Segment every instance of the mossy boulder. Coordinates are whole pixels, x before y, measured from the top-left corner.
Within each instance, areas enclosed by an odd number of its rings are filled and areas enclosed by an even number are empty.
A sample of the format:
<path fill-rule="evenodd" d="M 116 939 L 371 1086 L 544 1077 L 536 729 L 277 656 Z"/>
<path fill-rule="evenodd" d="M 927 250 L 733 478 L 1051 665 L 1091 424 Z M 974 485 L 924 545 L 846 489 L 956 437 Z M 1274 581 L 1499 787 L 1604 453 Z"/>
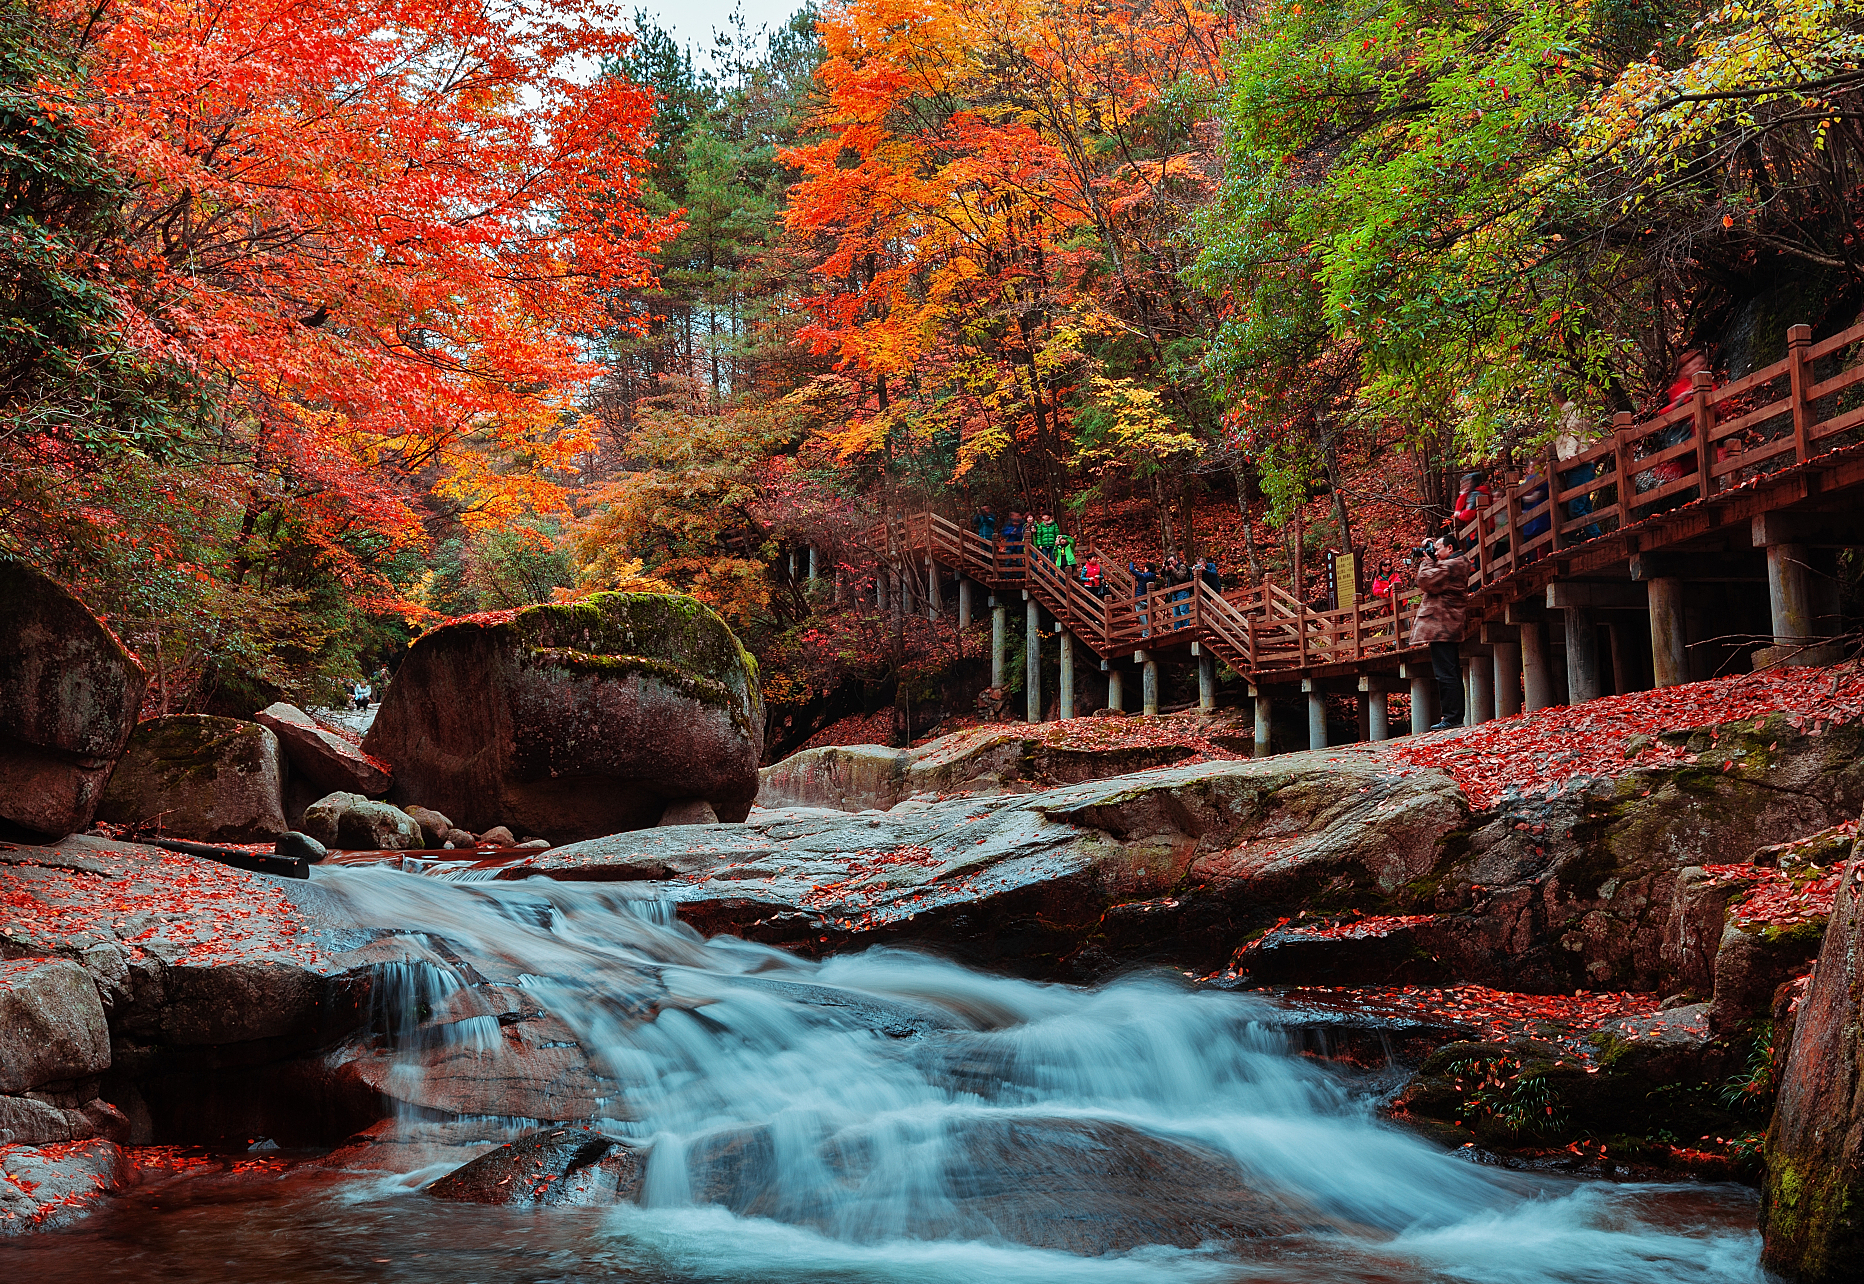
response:
<path fill-rule="evenodd" d="M 150 719 L 138 725 L 103 794 L 96 813 L 100 819 L 190 840 L 242 843 L 268 840 L 287 830 L 282 803 L 283 761 L 276 735 L 255 722 L 190 713 Z"/>
<path fill-rule="evenodd" d="M 1766 1151 L 1766 1175 L 1762 1192 L 1763 1263 L 1780 1274 L 1802 1282 L 1864 1279 L 1864 903 L 1864 861 L 1854 856 L 1841 879 L 1813 978 L 1799 1006 Z"/>
<path fill-rule="evenodd" d="M 575 604 L 544 605 L 452 622 L 416 639 L 391 683 L 363 748 L 395 770 L 390 801 L 434 808 L 475 833 L 502 823 L 561 843 L 655 825 L 670 805 L 702 798 L 725 821 L 743 820 L 757 792 L 765 715 L 754 661 L 718 615 L 691 598 L 674 595 L 606 593 Z"/>
<path fill-rule="evenodd" d="M 89 826 L 110 771 L 133 731 L 147 680 L 142 666 L 104 625 L 66 589 L 21 562 L 0 559 L 0 819 L 42 834 L 62 836 Z"/>

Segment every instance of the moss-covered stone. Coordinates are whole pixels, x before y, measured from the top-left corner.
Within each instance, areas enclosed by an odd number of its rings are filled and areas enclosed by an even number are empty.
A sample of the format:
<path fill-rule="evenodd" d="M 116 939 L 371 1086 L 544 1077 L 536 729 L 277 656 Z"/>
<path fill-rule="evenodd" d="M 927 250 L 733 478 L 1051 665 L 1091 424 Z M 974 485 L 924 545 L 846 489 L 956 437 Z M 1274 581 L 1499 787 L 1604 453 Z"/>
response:
<path fill-rule="evenodd" d="M 101 819 L 158 833 L 206 842 L 250 842 L 266 840 L 286 830 L 282 804 L 283 766 L 277 739 L 270 730 L 256 723 L 207 715 L 175 715 L 146 720 L 137 727 L 104 792 L 97 812 Z"/>
<path fill-rule="evenodd" d="M 449 623 L 416 639 L 390 686 L 363 748 L 392 766 L 391 802 L 435 808 L 474 832 L 501 825 L 561 842 L 654 825 L 669 805 L 702 799 L 724 819 L 742 819 L 755 795 L 764 716 L 755 663 L 719 615 L 693 599 L 675 595 L 604 593 L 576 603 L 542 605 Z"/>

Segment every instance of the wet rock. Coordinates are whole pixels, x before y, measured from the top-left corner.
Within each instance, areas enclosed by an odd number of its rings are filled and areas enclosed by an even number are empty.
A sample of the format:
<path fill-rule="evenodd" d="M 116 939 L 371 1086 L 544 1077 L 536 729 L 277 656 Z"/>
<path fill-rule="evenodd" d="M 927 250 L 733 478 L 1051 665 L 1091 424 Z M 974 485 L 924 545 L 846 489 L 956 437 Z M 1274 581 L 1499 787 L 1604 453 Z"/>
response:
<path fill-rule="evenodd" d="M 1800 1282 L 1856 1280 L 1864 1267 L 1864 1123 L 1864 931 L 1864 861 L 1854 856 L 1842 879 L 1812 981 L 1800 1003 L 1767 1146 L 1761 1213 L 1764 1265 Z"/>
<path fill-rule="evenodd" d="M 689 799 L 670 804 L 662 814 L 656 825 L 664 826 L 707 825 L 719 823 L 719 817 L 709 802 L 702 799 Z"/>
<path fill-rule="evenodd" d="M 93 1098 L 76 1108 L 66 1107 L 31 1096 L 0 1096 L 0 1144 L 46 1145 L 102 1137 L 120 1143 L 130 1140 L 128 1122 L 120 1111 L 101 1099 Z"/>
<path fill-rule="evenodd" d="M 312 864 L 320 863 L 328 854 L 328 848 L 316 839 L 298 831 L 287 831 L 276 839 L 274 850 L 276 855 L 287 859 L 303 861 Z"/>
<path fill-rule="evenodd" d="M 255 723 L 203 715 L 175 715 L 147 720 L 138 725 L 114 771 L 98 807 L 99 819 L 209 842 L 245 843 L 268 840 L 287 829 L 282 805 L 282 767 L 278 741 L 270 730 Z"/>
<path fill-rule="evenodd" d="M 0 819 L 50 837 L 61 837 L 89 826 L 113 766 L 134 730 L 146 681 L 142 667 L 113 634 L 66 589 L 17 560 L 0 560 Z"/>
<path fill-rule="evenodd" d="M 560 847 L 504 866 L 500 878 L 657 880 L 685 919 L 707 933 L 727 931 L 816 953 L 877 939 L 924 939 L 980 957 L 1043 972 L 1088 943 L 1113 958 L 1165 957 L 1216 966 L 1264 915 L 1292 896 L 1345 879 L 1394 893 L 1430 870 L 1467 816 L 1454 785 L 1439 772 L 1394 773 L 1373 757 L 1310 754 L 1169 768 L 1033 794 L 907 803 L 885 813 L 850 814 L 826 810 L 760 812 L 744 826 L 718 826 L 698 835 L 668 829 L 626 833 Z"/>
<path fill-rule="evenodd" d="M 479 842 L 488 847 L 510 848 L 516 845 L 516 837 L 508 827 L 502 825 L 498 825 L 484 831 L 479 837 Z"/>
<path fill-rule="evenodd" d="M 695 1200 L 722 1205 L 743 1216 L 766 1217 L 879 1240 L 896 1235 L 919 1239 L 997 1239 L 1091 1257 L 1155 1244 L 1187 1247 L 1290 1232 L 1298 1227 L 1289 1211 L 1248 1188 L 1238 1167 L 1225 1156 L 1108 1121 L 985 1117 L 966 1123 L 944 1139 L 941 1186 L 952 1195 L 856 1212 L 837 1223 L 812 1191 L 785 1186 L 769 1128 L 750 1127 L 713 1134 L 689 1143 L 686 1163 Z M 821 1160 L 842 1190 L 858 1191 L 874 1159 L 858 1138 L 823 1146 Z"/>
<path fill-rule="evenodd" d="M 446 841 L 454 827 L 448 817 L 434 810 L 416 805 L 410 805 L 402 810 L 419 825 L 425 845 L 430 848 L 438 848 Z"/>
<path fill-rule="evenodd" d="M 394 764 L 396 779 L 390 798 L 434 807 L 474 829 L 505 823 L 559 842 L 654 825 L 670 802 L 703 798 L 725 820 L 742 820 L 757 792 L 756 766 L 762 751 L 763 708 L 754 663 L 716 613 L 687 597 L 609 593 L 574 604 L 547 605 L 441 626 L 416 640 L 395 676 L 363 747 Z"/>
<path fill-rule="evenodd" d="M 91 976 L 75 963 L 61 959 L 37 958 L 0 963 L 0 1093 L 20 1093 L 45 1085 L 94 1077 L 109 1068 L 111 1057 L 106 1018 Z"/>
<path fill-rule="evenodd" d="M 1430 983 L 1444 979 L 1445 969 L 1432 950 L 1434 921 L 1428 916 L 1391 916 L 1362 919 L 1328 927 L 1304 927 L 1295 923 L 1270 931 L 1239 950 L 1231 965 L 1234 971 L 1256 985 L 1352 985 Z"/>
<path fill-rule="evenodd" d="M 448 1201 L 513 1206 L 586 1206 L 633 1202 L 638 1196 L 645 1172 L 645 1158 L 633 1147 L 584 1127 L 558 1127 L 535 1132 L 491 1151 L 427 1186 L 425 1194 Z"/>
<path fill-rule="evenodd" d="M 301 774 L 324 791 L 347 791 L 374 797 L 387 793 L 392 780 L 387 766 L 364 755 L 358 747 L 324 727 L 295 706 L 280 702 L 271 704 L 253 716 L 255 721 L 274 731 L 294 772 Z"/>
<path fill-rule="evenodd" d="M 119 1147 L 108 1140 L 95 1140 L 76 1145 L 52 1146 L 42 1149 L 19 1145 L 0 1145 L 0 1235 L 19 1235 L 71 1226 L 86 1217 L 100 1197 L 119 1192 L 133 1184 L 133 1170 Z"/>
<path fill-rule="evenodd" d="M 305 808 L 303 831 L 328 848 L 348 850 L 421 850 L 425 847 L 421 825 L 407 813 L 387 803 L 371 800 L 354 793 L 332 793 Z"/>

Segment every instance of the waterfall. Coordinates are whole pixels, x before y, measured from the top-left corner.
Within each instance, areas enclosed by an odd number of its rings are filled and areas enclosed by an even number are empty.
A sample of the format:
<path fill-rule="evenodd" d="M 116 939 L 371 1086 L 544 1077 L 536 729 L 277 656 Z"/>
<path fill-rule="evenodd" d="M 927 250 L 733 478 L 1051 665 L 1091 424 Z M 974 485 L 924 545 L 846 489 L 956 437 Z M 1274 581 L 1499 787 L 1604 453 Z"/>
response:
<path fill-rule="evenodd" d="M 1136 974 L 1091 989 L 987 975 L 930 955 L 881 947 L 816 963 L 737 938 L 702 939 L 663 903 L 626 884 L 460 882 L 380 868 L 319 868 L 313 877 L 357 925 L 406 950 L 380 986 L 380 1032 L 394 1047 L 419 1048 L 441 1037 L 500 1056 L 497 1018 L 473 1012 L 475 988 L 510 984 L 563 1024 L 606 1087 L 594 1125 L 648 1153 L 641 1201 L 608 1214 L 606 1229 L 658 1264 L 648 1278 L 1020 1278 L 1626 1281 L 1757 1279 L 1756 1238 L 1740 1224 L 1742 1195 L 1675 1187 L 1607 1186 L 1468 1163 L 1380 1120 L 1368 1081 L 1295 1051 L 1303 1042 L 1268 998 L 1194 989 L 1173 975 Z"/>

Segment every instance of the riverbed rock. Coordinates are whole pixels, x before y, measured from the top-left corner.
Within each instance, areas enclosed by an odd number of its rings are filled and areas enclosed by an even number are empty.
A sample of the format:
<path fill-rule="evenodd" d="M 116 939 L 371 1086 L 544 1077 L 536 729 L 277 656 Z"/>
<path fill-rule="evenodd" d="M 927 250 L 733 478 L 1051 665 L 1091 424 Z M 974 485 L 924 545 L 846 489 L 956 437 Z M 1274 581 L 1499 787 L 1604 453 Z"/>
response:
<path fill-rule="evenodd" d="M 990 962 L 1042 972 L 1088 946 L 1094 957 L 1222 961 L 1267 907 L 1347 878 L 1394 894 L 1431 871 L 1468 814 L 1452 781 L 1436 771 L 1394 772 L 1374 755 L 1298 754 L 1169 768 L 1033 794 L 905 802 L 885 812 L 850 814 L 824 809 L 761 811 L 745 825 L 625 833 L 563 846 L 506 864 L 498 877 L 659 881 L 684 918 L 707 933 L 732 932 L 818 954 L 880 940 L 922 940 Z"/>
<path fill-rule="evenodd" d="M 669 595 L 606 593 L 572 604 L 544 605 L 452 622 L 417 638 L 396 674 L 363 746 L 366 752 L 395 764 L 391 800 L 432 806 L 474 831 L 502 824 L 561 843 L 655 824 L 671 802 L 703 798 L 726 821 L 743 820 L 757 792 L 757 764 L 762 753 L 763 707 L 755 663 L 718 615 L 691 598 Z"/>
<path fill-rule="evenodd" d="M 479 837 L 479 842 L 488 847 L 508 848 L 516 845 L 517 839 L 509 827 L 502 825 L 498 825 L 484 831 Z"/>
<path fill-rule="evenodd" d="M 425 845 L 430 848 L 438 848 L 447 840 L 454 827 L 450 819 L 441 813 L 418 805 L 411 805 L 403 809 L 419 826 Z"/>
<path fill-rule="evenodd" d="M 1153 1245 L 1197 1246 L 1285 1233 L 1297 1228 L 1297 1218 L 1248 1186 L 1234 1162 L 1200 1146 L 1171 1141 L 1114 1121 L 982 1116 L 957 1127 L 930 1156 L 940 1162 L 937 1185 L 952 1196 L 905 1201 L 877 1211 L 869 1234 L 928 1239 L 997 1239 L 1090 1257 Z M 826 1208 L 785 1184 L 769 1126 L 730 1129 L 689 1141 L 685 1158 L 695 1200 L 724 1206 L 741 1216 L 764 1217 L 861 1235 L 846 1223 L 847 1209 Z M 844 1189 L 858 1191 L 874 1158 L 855 1138 L 850 1145 L 825 1144 L 819 1159 Z"/>
<path fill-rule="evenodd" d="M 595 1206 L 635 1201 L 645 1176 L 645 1159 L 636 1148 L 584 1127 L 559 1127 L 533 1132 L 477 1158 L 425 1187 L 427 1195 L 448 1201 L 513 1206 Z"/>
<path fill-rule="evenodd" d="M 1146 739 L 1086 722 L 1043 724 L 1018 730 L 992 725 L 946 736 L 909 750 L 875 745 L 827 746 L 804 750 L 760 771 L 760 807 L 825 807 L 844 811 L 885 810 L 920 794 L 1027 792 L 1133 773 L 1190 759 L 1227 734 L 1223 726 L 1207 717 L 1181 716 L 1150 720 L 1142 725 Z"/>
<path fill-rule="evenodd" d="M 255 723 L 204 715 L 174 715 L 149 719 L 138 725 L 104 792 L 97 815 L 104 820 L 204 842 L 248 843 L 269 840 L 287 829 L 282 802 L 282 760 L 277 739 L 270 730 Z"/>
<path fill-rule="evenodd" d="M 426 847 L 422 827 L 415 818 L 393 805 L 352 793 L 338 792 L 325 796 L 305 809 L 302 831 L 328 848 L 351 850 L 421 850 Z"/>
<path fill-rule="evenodd" d="M 346 791 L 376 798 L 388 792 L 392 778 L 388 766 L 363 754 L 359 747 L 317 723 L 311 716 L 289 703 L 275 702 L 254 715 L 254 720 L 275 732 L 292 769 L 325 791 Z"/>
<path fill-rule="evenodd" d="M 133 1183 L 134 1173 L 121 1148 L 109 1140 L 94 1140 L 75 1146 L 56 1146 L 43 1149 L 20 1145 L 0 1145 L 0 1237 L 64 1228 L 84 1219 L 101 1197 L 123 1191 Z"/>
<path fill-rule="evenodd" d="M 83 829 L 91 823 L 114 764 L 134 730 L 147 678 L 141 665 L 110 631 L 65 588 L 19 561 L 0 558 L 0 820 L 55 838 Z"/>
<path fill-rule="evenodd" d="M 1812 981 L 1800 1003 L 1767 1146 L 1761 1210 L 1764 1265 L 1791 1279 L 1808 1282 L 1849 1281 L 1864 1275 L 1864 1025 L 1864 859 L 1853 856 L 1841 880 Z"/>
<path fill-rule="evenodd" d="M 110 1067 L 110 1047 L 105 1015 L 90 974 L 73 962 L 52 958 L 29 958 L 0 964 L 0 1093 L 21 1093 L 44 1085 L 96 1077 Z"/>

